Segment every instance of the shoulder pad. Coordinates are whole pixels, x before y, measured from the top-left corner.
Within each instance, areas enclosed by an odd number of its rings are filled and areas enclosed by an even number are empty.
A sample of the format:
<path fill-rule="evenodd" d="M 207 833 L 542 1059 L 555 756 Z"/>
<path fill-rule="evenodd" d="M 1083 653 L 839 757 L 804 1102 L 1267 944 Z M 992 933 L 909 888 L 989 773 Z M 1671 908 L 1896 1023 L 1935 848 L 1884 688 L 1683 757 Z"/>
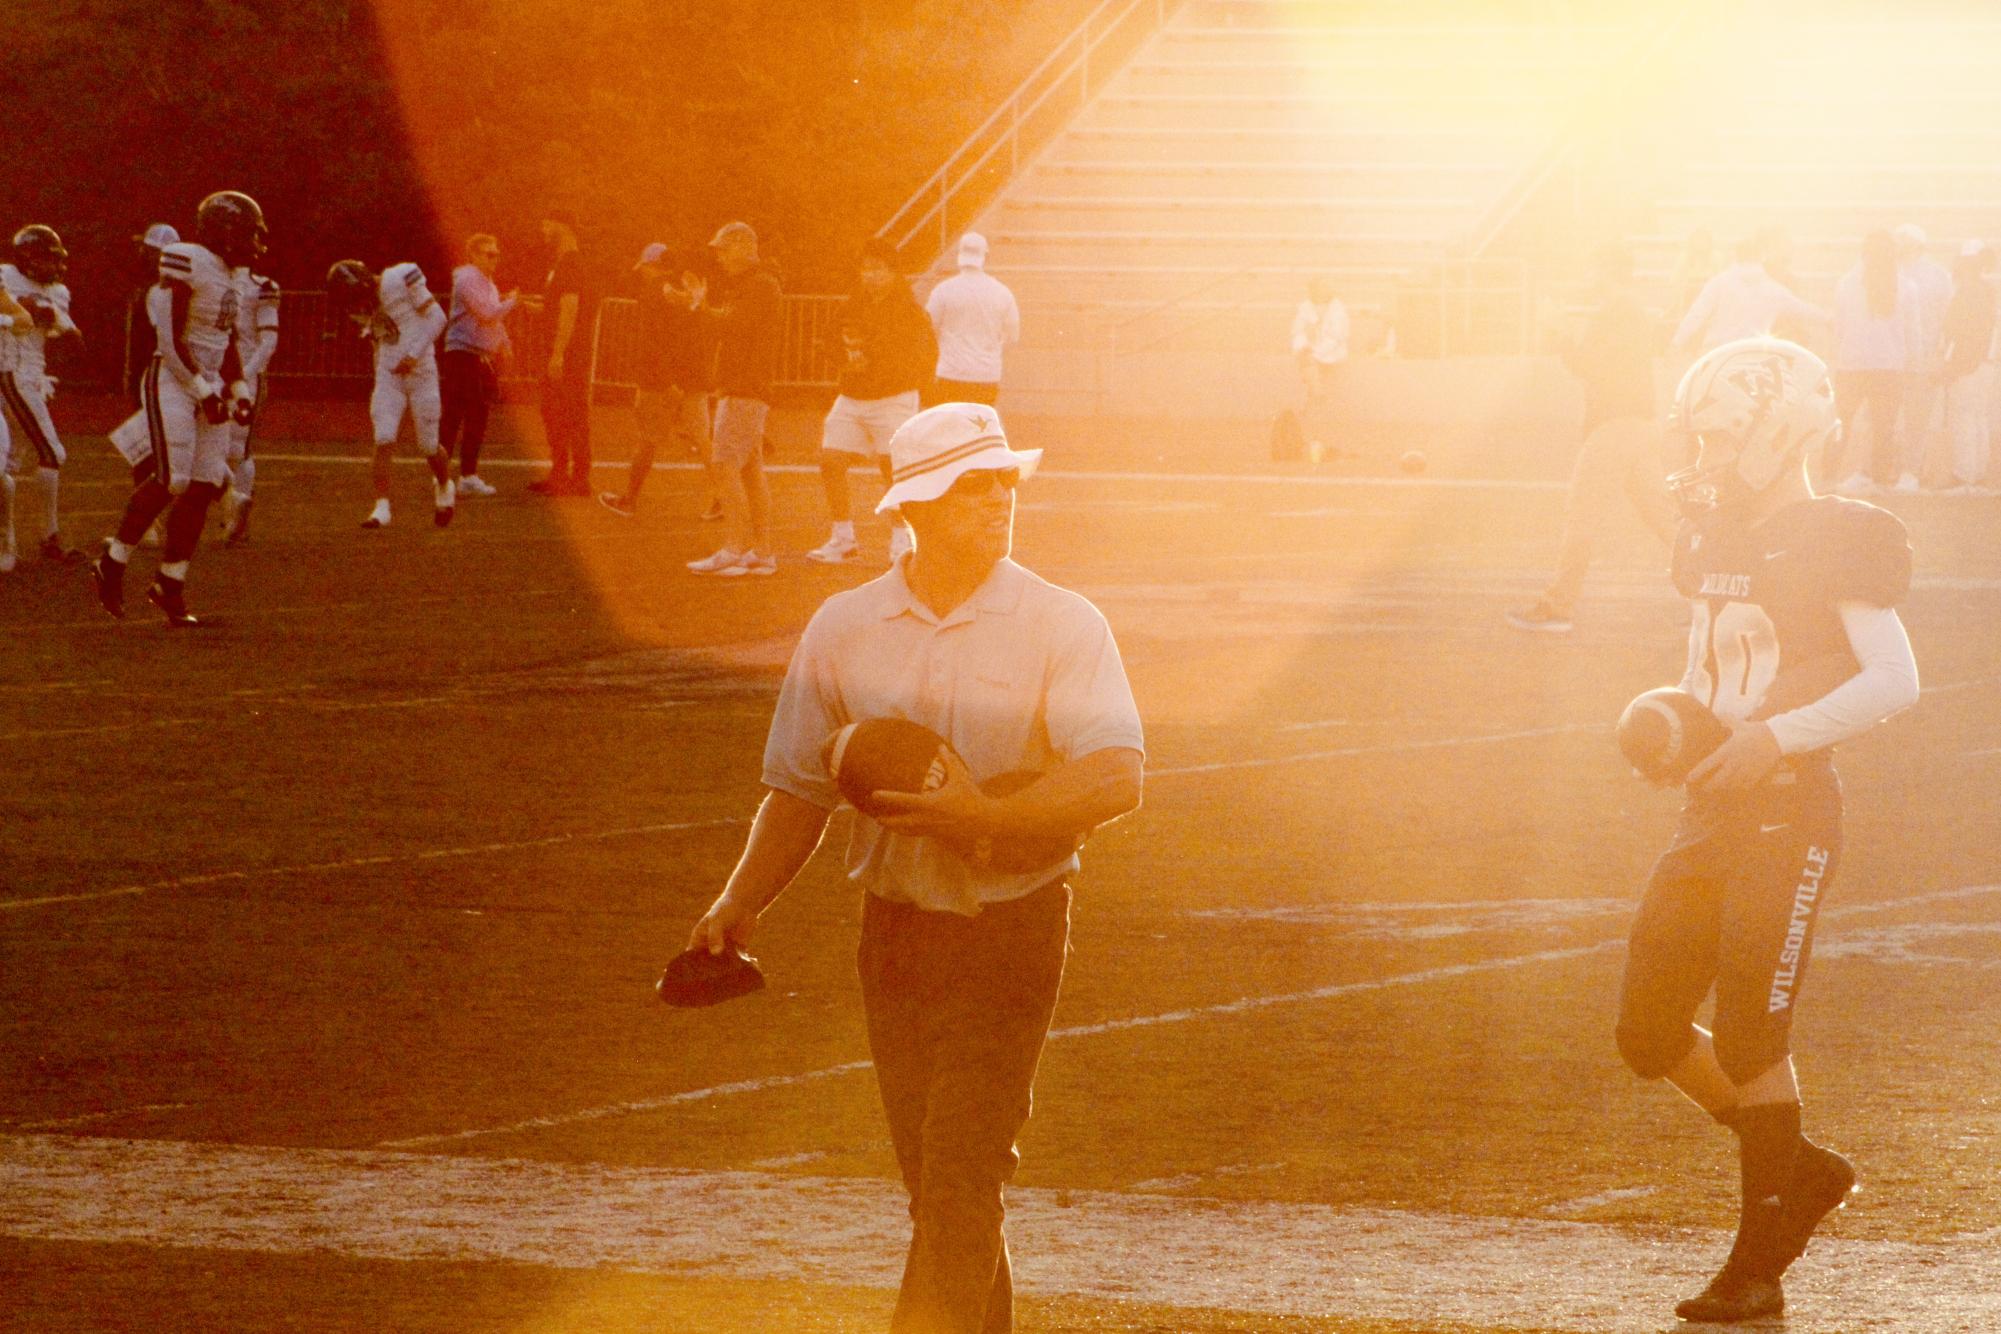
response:
<path fill-rule="evenodd" d="M 1826 523 L 1826 575 L 1834 600 L 1857 600 L 1884 607 L 1894 607 L 1907 593 L 1911 583 L 1913 554 L 1905 524 L 1893 513 L 1866 502 L 1835 498 Z"/>

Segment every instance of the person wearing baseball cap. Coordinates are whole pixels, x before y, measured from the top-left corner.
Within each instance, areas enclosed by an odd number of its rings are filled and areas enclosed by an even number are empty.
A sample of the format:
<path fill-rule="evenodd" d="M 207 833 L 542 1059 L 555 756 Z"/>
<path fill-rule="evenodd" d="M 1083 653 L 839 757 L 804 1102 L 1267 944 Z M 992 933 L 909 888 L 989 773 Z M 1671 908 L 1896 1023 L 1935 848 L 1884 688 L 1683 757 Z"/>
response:
<path fill-rule="evenodd" d="M 721 227 L 708 242 L 722 275 L 712 297 L 707 283 L 699 280 L 684 290 L 688 308 L 700 313 L 717 346 L 716 373 L 717 402 L 710 451 L 710 480 L 722 504 L 729 531 L 723 547 L 686 566 L 694 574 L 719 577 L 770 576 L 778 569 L 770 538 L 769 497 L 762 465 L 763 438 L 770 408 L 783 329 L 782 295 L 776 278 L 759 263 L 757 234 L 748 223 L 732 222 Z"/>
<path fill-rule="evenodd" d="M 601 293 L 593 267 L 581 248 L 576 216 L 565 208 L 544 209 L 540 224 L 541 236 L 553 255 L 543 294 L 543 318 L 549 322 L 549 352 L 542 379 L 540 404 L 551 461 L 550 473 L 528 485 L 529 492 L 547 496 L 589 496 L 592 492 L 589 484 L 592 454 L 590 434 L 590 396 L 593 367 L 592 330 Z"/>
<path fill-rule="evenodd" d="M 671 439 L 706 465 L 710 460 L 709 395 L 713 341 L 706 323 L 689 304 L 690 293 L 701 281 L 702 258 L 656 241 L 643 247 L 633 271 L 636 282 L 638 341 L 635 407 L 638 435 L 624 490 L 599 492 L 599 502 L 620 516 L 633 517 L 662 439 Z M 711 486 L 710 504 L 703 518 L 720 519 L 724 514 Z"/>
<path fill-rule="evenodd" d="M 1111 629 L 1087 599 L 1042 580 L 1011 559 L 1015 487 L 1037 469 L 1041 451 L 1014 449 L 991 406 L 953 401 L 916 413 L 892 435 L 893 482 L 881 504 L 900 508 L 915 537 L 914 549 L 875 580 L 827 599 L 809 623 L 788 669 L 764 748 L 765 795 L 742 858 L 687 943 L 717 953 L 747 943 L 760 916 L 806 863 L 841 796 L 822 753 L 829 736 L 851 722 L 900 717 L 944 737 L 945 782 L 924 794 L 876 793 L 872 804 L 886 813 L 854 818 L 847 859 L 850 876 L 865 890 L 858 966 L 871 1053 L 895 1151 L 910 1198 L 913 1229 L 892 1330 L 1001 1332 L 1012 1328 L 1011 1266 L 1003 1234 L 1003 1199 L 1064 966 L 1075 843 L 1047 859 L 1002 856 L 1044 836 L 1081 836 L 1139 806 L 1145 740 Z"/>
<path fill-rule="evenodd" d="M 992 405 L 997 401 L 1005 348 L 1020 340 L 1020 317 L 1017 302 L 1009 288 L 985 271 L 989 244 L 982 234 L 970 231 L 962 235 L 957 254 L 959 272 L 937 284 L 927 298 L 926 309 L 936 333 L 938 346 L 934 385 L 927 397 L 930 402 L 969 401 Z"/>

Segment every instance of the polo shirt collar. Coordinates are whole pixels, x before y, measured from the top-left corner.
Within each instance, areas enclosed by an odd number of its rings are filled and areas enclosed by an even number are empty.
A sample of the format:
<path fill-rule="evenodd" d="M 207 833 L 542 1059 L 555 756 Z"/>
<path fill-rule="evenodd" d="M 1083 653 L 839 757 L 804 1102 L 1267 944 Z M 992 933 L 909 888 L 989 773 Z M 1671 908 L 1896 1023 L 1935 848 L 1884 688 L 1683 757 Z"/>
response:
<path fill-rule="evenodd" d="M 1000 560 L 986 578 L 963 603 L 941 619 L 914 593 L 907 580 L 908 556 L 896 561 L 887 579 L 892 595 L 885 602 L 883 620 L 906 614 L 943 626 L 971 620 L 975 613 L 1012 614 L 1020 604 L 1028 583 L 1027 572 L 1008 557 Z"/>

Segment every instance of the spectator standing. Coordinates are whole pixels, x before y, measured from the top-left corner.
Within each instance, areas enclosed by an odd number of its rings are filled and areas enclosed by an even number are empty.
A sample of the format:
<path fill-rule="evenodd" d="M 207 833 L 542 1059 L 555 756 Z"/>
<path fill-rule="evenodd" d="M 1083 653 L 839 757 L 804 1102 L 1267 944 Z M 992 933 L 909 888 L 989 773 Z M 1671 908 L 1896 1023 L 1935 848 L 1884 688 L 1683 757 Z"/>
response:
<path fill-rule="evenodd" d="M 1004 349 L 1020 340 L 1019 308 L 1012 291 L 985 271 L 989 243 L 981 233 L 967 232 L 961 238 L 958 253 L 959 272 L 936 285 L 925 304 L 937 341 L 936 377 L 927 397 L 930 403 L 954 401 L 995 405 L 1002 376 Z"/>
<path fill-rule="evenodd" d="M 770 539 L 769 498 L 762 466 L 763 437 L 771 403 L 782 330 L 782 297 L 777 280 L 760 265 L 756 231 L 741 221 L 723 225 L 709 243 L 721 272 L 713 301 L 707 283 L 699 280 L 685 293 L 689 308 L 705 315 L 717 343 L 716 380 L 718 399 L 712 433 L 710 477 L 723 506 L 730 533 L 723 546 L 709 556 L 687 564 L 692 573 L 724 577 L 769 576 L 777 571 Z"/>
<path fill-rule="evenodd" d="M 639 433 L 625 491 L 600 493 L 601 504 L 621 515 L 632 517 L 662 439 L 674 439 L 706 466 L 710 459 L 709 393 L 715 349 L 702 317 L 689 305 L 689 295 L 702 282 L 698 262 L 657 242 L 645 246 L 636 265 L 639 350 L 635 407 Z M 722 516 L 713 498 L 705 518 Z"/>
<path fill-rule="evenodd" d="M 1951 272 L 1927 255 L 1928 235 L 1916 224 L 1906 222 L 1893 231 L 1899 271 L 1912 286 L 1911 339 L 1908 349 L 1904 395 L 1898 431 L 1901 468 L 1895 490 L 1908 493 L 1920 490 L 1928 479 L 1946 471 L 1949 466 L 1939 456 L 1945 451 L 1940 346 L 1941 334 L 1954 286 Z"/>
<path fill-rule="evenodd" d="M 1826 312 L 1801 298 L 1770 276 L 1764 264 L 1764 238 L 1753 236 L 1738 244 L 1733 265 L 1708 280 L 1688 309 L 1672 340 L 1671 351 L 1679 355 L 1697 354 L 1738 339 L 1771 335 L 1781 317 L 1823 326 L 1829 318 Z"/>
<path fill-rule="evenodd" d="M 1869 420 L 1868 448 L 1859 460 L 1848 450 L 1853 469 L 1836 488 L 1846 496 L 1868 495 L 1878 486 L 1888 487 L 1899 479 L 1896 426 L 1909 366 L 1909 348 L 1914 334 L 1913 313 L 1917 299 L 1912 280 L 1899 270 L 1895 244 L 1889 231 L 1879 229 L 1863 238 L 1861 261 L 1840 280 L 1835 291 L 1831 375 L 1847 437 L 1859 443 L 1862 438 L 1856 424 L 1865 410 Z M 1825 476 L 1840 472 L 1832 459 L 1822 464 Z"/>
<path fill-rule="evenodd" d="M 490 497 L 496 489 L 477 475 L 492 402 L 497 398 L 499 367 L 513 352 L 505 321 L 518 302 L 518 290 L 501 295 L 493 278 L 502 252 L 494 236 L 480 232 L 465 242 L 466 261 L 453 271 L 449 318 L 440 363 L 442 402 L 440 426 L 441 447 L 448 460 L 456 444 L 459 451 L 458 496 Z"/>
<path fill-rule="evenodd" d="M 1608 246 L 1597 256 L 1596 305 L 1579 340 L 1564 351 L 1564 362 L 1584 385 L 1584 439 L 1571 480 L 1555 578 L 1531 606 L 1505 614 L 1510 625 L 1528 631 L 1567 632 L 1573 628 L 1572 611 L 1589 569 L 1594 542 L 1623 495 L 1667 548 L 1672 548 L 1677 524 L 1676 506 L 1666 490 L 1662 427 L 1656 412 L 1653 365 L 1658 343 L 1658 330 L 1634 291 L 1632 255 L 1622 246 Z"/>
<path fill-rule="evenodd" d="M 887 485 L 891 477 L 890 438 L 899 427 L 919 411 L 921 391 L 931 383 L 940 348 L 925 310 L 918 306 L 904 277 L 895 270 L 895 246 L 878 236 L 863 247 L 858 284 L 847 299 L 839 324 L 845 359 L 839 375 L 839 393 L 824 422 L 820 468 L 831 524 L 830 538 L 807 557 L 821 563 L 837 563 L 858 557 L 848 473 L 854 465 L 874 459 Z M 909 535 L 899 515 L 891 514 L 891 562 L 910 548 Z"/>
<path fill-rule="evenodd" d="M 543 375 L 541 408 L 551 459 L 551 473 L 528 486 L 531 492 L 551 496 L 590 496 L 590 400 L 595 322 L 599 297 L 598 284 L 580 244 L 575 216 L 564 209 L 546 211 L 541 223 L 542 238 L 554 255 L 543 293 L 543 316 L 550 330 L 550 347 Z"/>
<path fill-rule="evenodd" d="M 157 222 L 148 226 L 143 233 L 133 238 L 135 265 L 132 278 L 133 286 L 127 297 L 125 320 L 126 344 L 123 359 L 124 383 L 132 406 L 142 409 L 141 383 L 155 351 L 155 334 L 147 310 L 148 296 L 157 280 L 160 257 L 166 247 L 180 242 L 178 231 L 170 223 Z"/>
<path fill-rule="evenodd" d="M 1290 347 L 1300 372 L 1305 399 L 1302 418 L 1310 435 L 1323 433 L 1328 401 L 1340 371 L 1349 357 L 1351 326 L 1349 313 L 1325 277 L 1317 276 L 1309 280 L 1307 292 L 1295 311 Z"/>
<path fill-rule="evenodd" d="M 1991 352 L 1996 324 L 1997 294 L 1987 275 L 1994 268 L 1994 253 L 1979 241 L 1967 241 L 1954 267 L 1954 291 L 1944 319 L 1941 344 L 1946 419 L 1951 447 L 1951 487 L 1961 490 L 1981 488 L 1989 465 L 1990 400 L 1992 392 Z"/>

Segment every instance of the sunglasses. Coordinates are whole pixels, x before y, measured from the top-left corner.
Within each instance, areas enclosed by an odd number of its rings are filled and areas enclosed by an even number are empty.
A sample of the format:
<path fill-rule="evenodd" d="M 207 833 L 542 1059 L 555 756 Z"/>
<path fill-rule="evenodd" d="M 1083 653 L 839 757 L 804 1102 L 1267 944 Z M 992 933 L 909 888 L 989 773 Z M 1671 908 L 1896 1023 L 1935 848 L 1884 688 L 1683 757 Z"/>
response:
<path fill-rule="evenodd" d="M 1000 490 L 1011 491 L 1018 485 L 1021 476 L 1020 469 L 1011 467 L 1000 469 L 983 469 L 969 470 L 954 481 L 944 494 L 949 497 L 964 499 L 974 499 L 984 496 L 997 485 Z"/>

